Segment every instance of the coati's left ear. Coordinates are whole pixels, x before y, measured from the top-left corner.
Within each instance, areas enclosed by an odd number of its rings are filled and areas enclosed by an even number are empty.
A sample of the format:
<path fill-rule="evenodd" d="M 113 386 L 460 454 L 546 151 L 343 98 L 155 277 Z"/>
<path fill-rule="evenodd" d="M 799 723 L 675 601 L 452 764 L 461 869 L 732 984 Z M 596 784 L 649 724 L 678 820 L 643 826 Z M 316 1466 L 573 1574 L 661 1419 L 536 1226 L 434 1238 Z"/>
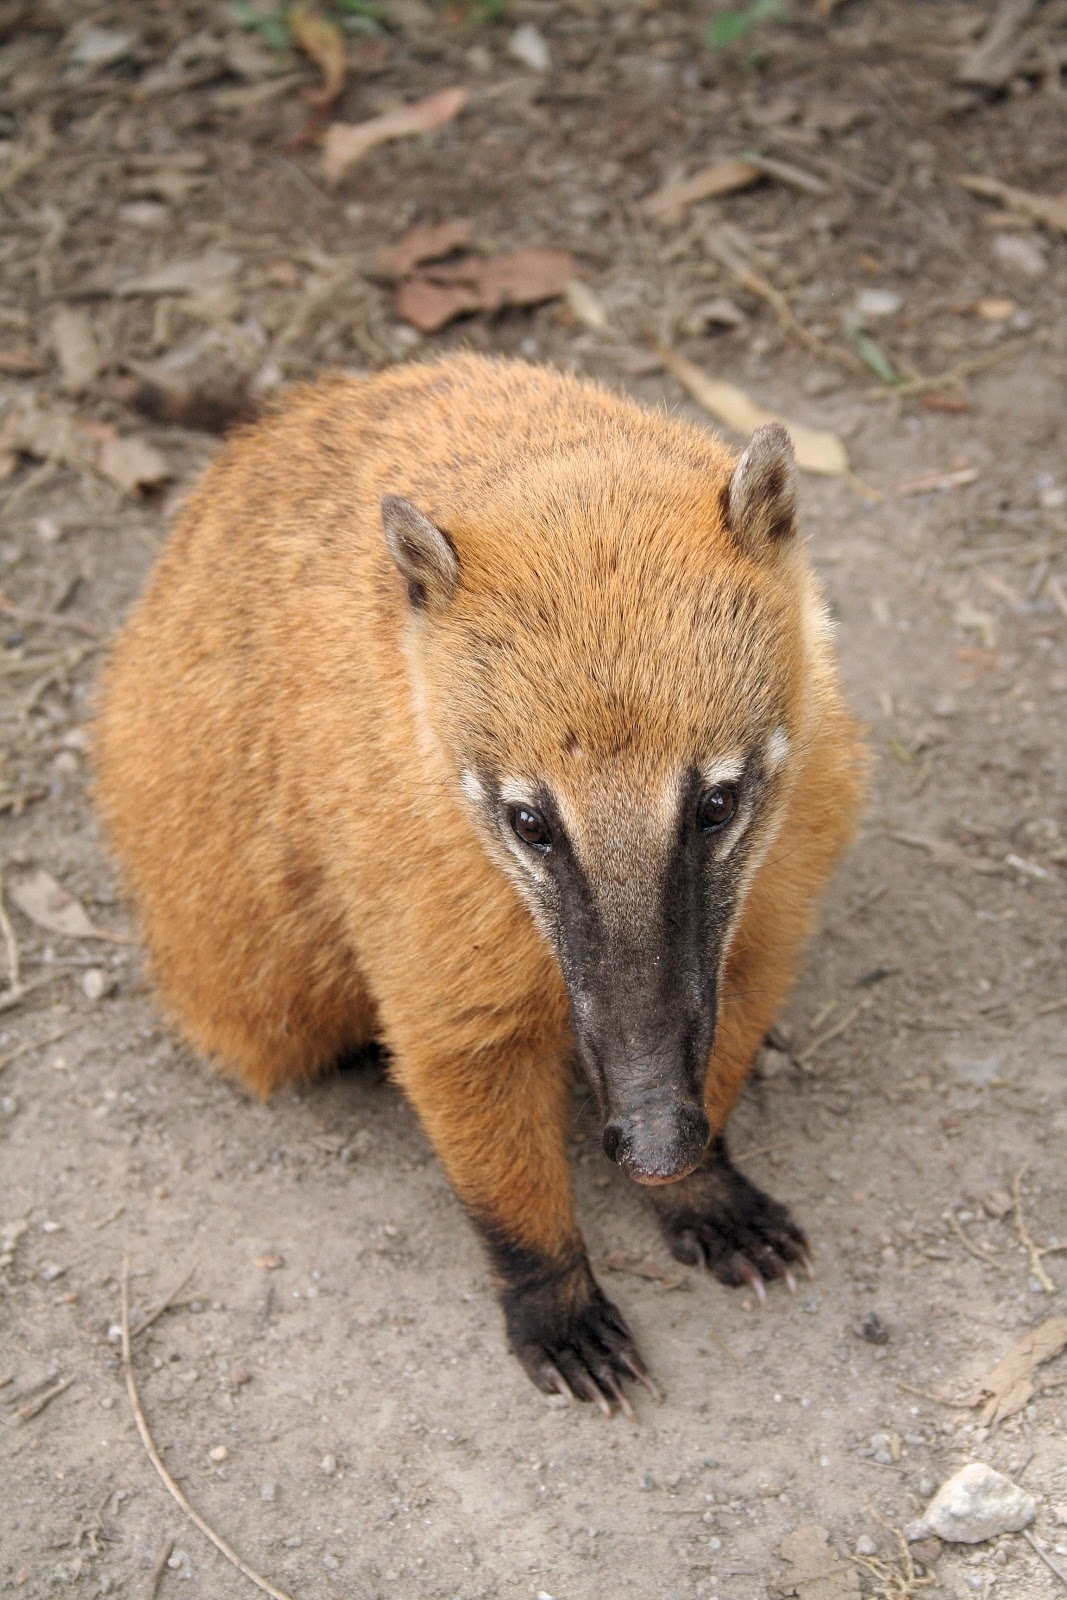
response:
<path fill-rule="evenodd" d="M 460 564 L 449 536 L 411 502 L 399 496 L 384 495 L 381 502 L 382 521 L 387 542 L 395 564 L 407 582 L 409 597 L 413 606 L 418 609 L 431 605 L 445 605 L 452 599 L 458 584 Z"/>
<path fill-rule="evenodd" d="M 796 506 L 796 469 L 793 445 L 782 423 L 772 422 L 757 429 L 733 473 L 727 496 L 727 520 L 729 528 L 743 549 L 757 559 L 788 542 L 795 532 Z"/>

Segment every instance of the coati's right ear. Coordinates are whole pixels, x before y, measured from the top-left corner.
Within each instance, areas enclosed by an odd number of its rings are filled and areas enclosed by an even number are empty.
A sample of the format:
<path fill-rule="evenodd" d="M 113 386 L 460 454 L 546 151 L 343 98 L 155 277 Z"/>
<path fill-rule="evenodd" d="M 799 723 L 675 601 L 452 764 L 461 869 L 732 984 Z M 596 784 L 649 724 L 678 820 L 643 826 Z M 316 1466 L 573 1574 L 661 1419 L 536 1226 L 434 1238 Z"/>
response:
<path fill-rule="evenodd" d="M 429 605 L 444 605 L 453 598 L 459 579 L 459 561 L 449 536 L 411 502 L 399 496 L 384 495 L 381 502 L 383 528 L 394 562 L 407 583 L 409 597 L 414 608 L 421 609 Z"/>
<path fill-rule="evenodd" d="M 727 493 L 726 515 L 728 526 L 743 550 L 758 559 L 789 542 L 795 531 L 796 507 L 796 466 L 792 443 L 784 426 L 775 422 L 758 427 L 735 469 Z"/>

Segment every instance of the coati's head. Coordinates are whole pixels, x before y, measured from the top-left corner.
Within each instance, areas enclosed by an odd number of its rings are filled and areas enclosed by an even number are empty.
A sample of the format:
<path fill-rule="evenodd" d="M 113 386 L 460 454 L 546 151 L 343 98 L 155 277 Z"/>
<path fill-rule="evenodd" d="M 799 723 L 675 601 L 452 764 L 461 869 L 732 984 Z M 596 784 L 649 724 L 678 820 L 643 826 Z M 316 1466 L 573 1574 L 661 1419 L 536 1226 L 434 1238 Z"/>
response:
<path fill-rule="evenodd" d="M 738 463 L 705 433 L 629 407 L 596 437 L 532 448 L 476 493 L 423 491 L 424 505 L 386 495 L 381 510 L 391 554 L 408 587 L 408 650 L 423 720 L 447 755 L 457 793 L 495 861 L 514 882 L 557 957 L 569 993 L 574 1036 L 603 1113 L 605 1150 L 636 1180 L 652 1185 L 676 1180 L 696 1167 L 709 1140 L 704 1084 L 732 933 L 756 869 L 779 829 L 805 731 L 819 609 L 808 567 L 794 536 L 794 459 L 787 433 L 778 424 L 760 428 Z"/>

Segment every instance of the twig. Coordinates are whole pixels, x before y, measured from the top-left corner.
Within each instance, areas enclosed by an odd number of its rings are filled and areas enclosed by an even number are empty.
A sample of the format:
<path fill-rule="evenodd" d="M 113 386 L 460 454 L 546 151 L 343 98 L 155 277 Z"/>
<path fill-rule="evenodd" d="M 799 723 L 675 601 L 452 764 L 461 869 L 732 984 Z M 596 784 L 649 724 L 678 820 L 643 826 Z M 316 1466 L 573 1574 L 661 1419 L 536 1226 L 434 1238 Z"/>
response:
<path fill-rule="evenodd" d="M 99 1231 L 108 1226 L 119 1218 L 126 1211 L 126 1206 L 123 1202 L 110 1214 L 91 1225 L 94 1231 Z"/>
<path fill-rule="evenodd" d="M 860 369 L 866 371 L 864 364 L 849 352 L 829 345 L 808 329 L 796 316 L 784 295 L 766 278 L 745 261 L 737 250 L 719 230 L 713 230 L 706 237 L 707 246 L 740 284 L 763 299 L 771 306 L 783 327 L 811 353 L 822 359 L 830 359 L 847 366 L 852 370 Z"/>
<path fill-rule="evenodd" d="M 19 1420 L 24 1422 L 30 1420 L 39 1414 L 50 1402 L 68 1389 L 76 1380 L 76 1376 L 72 1375 L 58 1382 L 36 1400 L 21 1407 L 15 1413 Z"/>
<path fill-rule="evenodd" d="M 826 1044 L 843 1033 L 852 1023 L 870 1004 L 870 1000 L 862 1000 L 832 1026 L 811 1040 L 794 1058 L 798 1064 L 803 1064 L 822 1048 Z"/>
<path fill-rule="evenodd" d="M 47 1035 L 41 1039 L 25 1043 L 4 1055 L 0 1059 L 0 1073 L 4 1070 L 10 1063 L 24 1055 L 58 1041 L 68 1036 L 75 1031 L 75 1027 L 69 1027 Z"/>
<path fill-rule="evenodd" d="M 131 1338 L 135 1338 L 144 1332 L 161 1316 L 175 1305 L 180 1294 L 194 1276 L 197 1269 L 195 1264 L 181 1282 L 154 1310 L 145 1314 L 131 1332 Z"/>
<path fill-rule="evenodd" d="M 1029 1163 L 1024 1162 L 1015 1175 L 1012 1182 L 1012 1195 L 1015 1225 L 1020 1240 L 1029 1255 L 1030 1269 L 1046 1293 L 1056 1293 L 1056 1286 L 1049 1277 L 1042 1264 L 1042 1257 L 1049 1251 L 1038 1246 L 1028 1230 L 1023 1213 L 1021 1185 Z"/>
<path fill-rule="evenodd" d="M 904 380 L 891 387 L 881 385 L 865 390 L 865 398 L 873 399 L 897 398 L 952 387 L 967 377 L 972 376 L 995 365 L 1012 354 L 1021 353 L 1026 341 L 1018 340 L 1008 342 L 963 362 L 948 370 L 931 377 L 918 377 Z"/>
<path fill-rule="evenodd" d="M 948 1218 L 949 1223 L 965 1250 L 977 1259 L 993 1267 L 999 1271 L 1007 1270 L 1004 1264 L 969 1240 L 954 1213 L 949 1212 Z"/>
<path fill-rule="evenodd" d="M 21 988 L 21 978 L 19 950 L 15 934 L 4 904 L 2 869 L 0 869 L 0 927 L 6 951 L 9 977 L 9 988 L 12 993 Z"/>
<path fill-rule="evenodd" d="M 948 1408 L 967 1410 L 972 1410 L 971 1401 L 953 1399 L 942 1396 L 928 1390 L 898 1380 L 897 1387 L 903 1391 L 934 1402 Z"/>
<path fill-rule="evenodd" d="M 150 1577 L 146 1592 L 145 1600 L 155 1600 L 159 1584 L 174 1546 L 174 1538 L 168 1537 L 164 1542 Z"/>
<path fill-rule="evenodd" d="M 104 636 L 99 629 L 78 619 L 51 612 L 40 612 L 22 608 L 9 601 L 6 596 L 0 595 L 0 612 L 18 621 L 56 628 L 67 629 L 97 643 L 104 643 Z"/>
<path fill-rule="evenodd" d="M 1041 1559 L 1066 1587 L 1067 1585 L 1067 1571 L 1063 1567 L 1044 1551 L 1027 1529 L 1022 1529 L 1023 1536 Z"/>
<path fill-rule="evenodd" d="M 14 1381 L 14 1374 L 8 1374 L 0 1378 L 0 1389 L 7 1387 Z"/>
<path fill-rule="evenodd" d="M 787 1141 L 753 1148 L 738 1155 L 731 1154 L 731 1159 L 734 1165 L 756 1157 L 790 1148 L 790 1142 Z"/>
<path fill-rule="evenodd" d="M 19 985 L 17 989 L 9 989 L 0 995 L 0 1013 L 13 1008 L 31 993 L 67 975 L 69 968 L 64 966 Z"/>
<path fill-rule="evenodd" d="M 140 1401 L 132 1366 L 129 1319 L 129 1293 L 130 1261 L 128 1253 L 123 1258 L 121 1286 L 122 1361 L 129 1401 L 140 1438 L 152 1464 L 168 1491 L 185 1514 L 213 1545 L 253 1583 L 276 1600 L 291 1600 L 291 1596 L 271 1583 L 247 1564 L 192 1506 L 164 1464 L 150 1432 Z"/>

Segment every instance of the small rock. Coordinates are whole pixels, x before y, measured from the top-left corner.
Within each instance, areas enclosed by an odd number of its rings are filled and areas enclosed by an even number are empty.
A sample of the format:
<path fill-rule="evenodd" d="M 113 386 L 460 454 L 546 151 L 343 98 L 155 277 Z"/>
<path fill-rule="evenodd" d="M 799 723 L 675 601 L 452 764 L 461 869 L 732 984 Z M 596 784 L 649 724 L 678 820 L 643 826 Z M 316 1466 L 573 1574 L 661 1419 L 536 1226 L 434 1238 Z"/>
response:
<path fill-rule="evenodd" d="M 284 1548 L 291 1549 L 301 1548 L 302 1544 L 302 1537 L 298 1532 L 285 1538 L 282 1542 Z"/>
<path fill-rule="evenodd" d="M 111 64 L 128 55 L 137 42 L 138 35 L 130 29 L 101 27 L 85 24 L 74 30 L 74 42 L 70 52 L 70 59 L 78 65 L 97 67 Z"/>
<path fill-rule="evenodd" d="M 859 317 L 863 319 L 879 320 L 896 315 L 903 307 L 903 297 L 892 290 L 871 288 L 861 291 L 856 297 L 855 308 Z"/>
<path fill-rule="evenodd" d="M 217 1463 L 223 1463 L 228 1457 L 228 1449 L 224 1444 L 220 1444 L 211 1448 L 208 1453 L 210 1461 Z"/>
<path fill-rule="evenodd" d="M 337 1460 L 335 1455 L 329 1453 L 324 1455 L 320 1462 L 320 1469 L 325 1475 L 332 1476 L 337 1470 Z"/>
<path fill-rule="evenodd" d="M 547 74 L 551 68 L 551 55 L 548 44 L 540 30 L 531 23 L 525 23 L 516 29 L 508 41 L 507 49 L 511 56 L 534 71 Z"/>
<path fill-rule="evenodd" d="M 916 1544 L 929 1538 L 932 1530 L 923 1519 L 917 1519 L 906 1524 L 903 1530 L 905 1538 L 909 1544 Z"/>
<path fill-rule="evenodd" d="M 856 1540 L 854 1548 L 855 1554 L 861 1556 L 872 1556 L 876 1554 L 877 1546 L 874 1540 L 869 1535 L 862 1535 Z"/>
<path fill-rule="evenodd" d="M 1034 1497 L 1013 1483 L 1010 1479 L 983 1463 L 970 1463 L 943 1483 L 926 1509 L 924 1519 L 926 1525 L 944 1541 L 978 1543 L 1003 1533 L 1017 1532 L 1030 1524 L 1037 1512 Z"/>
<path fill-rule="evenodd" d="M 97 1002 L 104 998 L 113 990 L 115 983 L 113 976 L 98 968 L 89 968 L 82 976 L 82 988 L 86 998 L 93 1002 Z"/>
<path fill-rule="evenodd" d="M 890 1339 L 889 1329 L 877 1311 L 871 1310 L 865 1317 L 861 1326 L 861 1334 L 866 1341 L 876 1345 L 885 1345 Z"/>
<path fill-rule="evenodd" d="M 958 702 L 955 697 L 950 694 L 946 694 L 938 697 L 934 704 L 934 715 L 940 718 L 951 718 L 958 715 L 959 707 Z"/>
<path fill-rule="evenodd" d="M 758 1077 L 764 1080 L 772 1080 L 789 1076 L 792 1070 L 792 1062 L 790 1056 L 785 1052 L 767 1045 L 761 1052 L 758 1061 Z"/>
<path fill-rule="evenodd" d="M 1047 262 L 1040 244 L 1031 236 L 1020 234 L 997 234 L 993 240 L 993 254 L 998 262 L 1011 270 L 1017 271 L 1029 277 L 1039 277 L 1047 271 Z"/>
<path fill-rule="evenodd" d="M 1060 485 L 1051 485 L 1041 489 L 1038 496 L 1039 503 L 1044 509 L 1053 510 L 1059 510 L 1067 506 L 1067 487 Z"/>
<path fill-rule="evenodd" d="M 694 316 L 699 323 L 701 329 L 710 326 L 718 326 L 736 328 L 743 326 L 747 320 L 744 312 L 729 298 L 719 297 L 703 303 L 697 307 Z"/>
<path fill-rule="evenodd" d="M 260 1489 L 260 1496 L 262 1500 L 268 1503 L 274 1503 L 277 1497 L 277 1486 L 275 1482 L 268 1480 L 261 1484 Z"/>

